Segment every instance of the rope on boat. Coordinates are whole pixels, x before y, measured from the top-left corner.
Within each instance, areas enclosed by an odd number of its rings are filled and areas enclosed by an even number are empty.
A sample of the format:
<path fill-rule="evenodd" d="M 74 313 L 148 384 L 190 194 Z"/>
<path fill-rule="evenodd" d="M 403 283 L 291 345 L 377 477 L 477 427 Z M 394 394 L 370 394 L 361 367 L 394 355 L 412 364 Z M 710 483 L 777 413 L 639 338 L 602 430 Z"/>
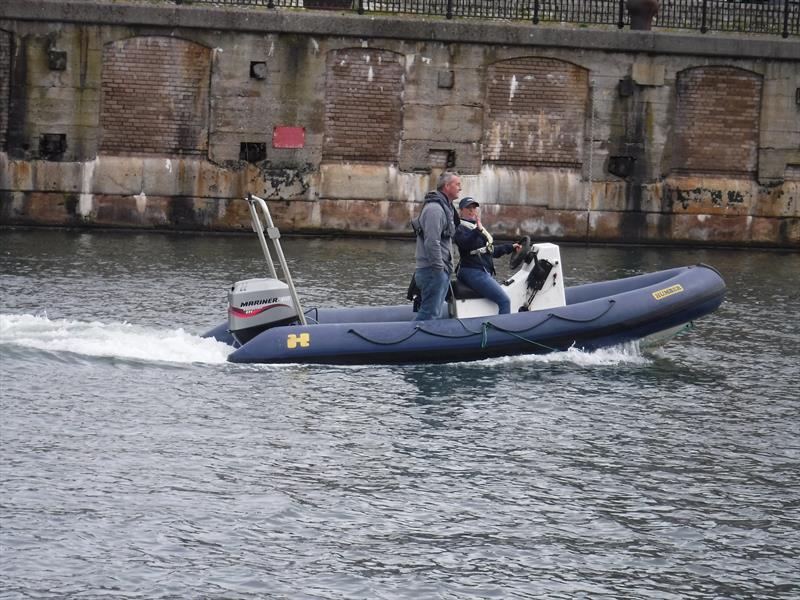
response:
<path fill-rule="evenodd" d="M 347 333 L 351 333 L 364 340 L 368 342 L 380 345 L 393 345 L 401 343 L 409 339 L 415 335 L 421 328 L 417 325 L 412 332 L 406 336 L 402 338 L 396 340 L 388 341 L 383 341 L 369 338 L 365 335 L 360 333 L 354 329 L 348 329 Z"/>
<path fill-rule="evenodd" d="M 474 331 L 467 327 L 461 319 L 455 319 L 467 333 L 454 335 L 431 331 L 420 325 L 415 326 L 412 332 L 405 336 L 395 340 L 385 341 L 371 338 L 352 328 L 347 331 L 365 341 L 378 345 L 396 345 L 408 340 L 420 332 L 436 337 L 451 339 L 463 339 L 468 337 L 481 336 L 481 348 L 486 348 L 488 344 L 488 333 L 490 329 L 506 334 L 525 342 L 550 351 L 557 351 L 559 350 L 525 337 L 521 334 L 529 332 L 543 324 L 552 318 L 560 319 L 565 321 L 582 323 L 596 320 L 602 317 L 612 309 L 615 303 L 615 299 L 610 299 L 608 307 L 601 313 L 588 319 L 578 319 L 566 317 L 553 313 L 548 313 L 546 317 L 534 325 L 523 329 L 515 330 L 504 328 L 487 321 L 483 322 L 479 331 Z"/>
<path fill-rule="evenodd" d="M 320 324 L 319 321 L 319 310 L 317 307 L 313 307 L 305 312 L 305 315 L 307 319 L 311 319 L 315 322 L 312 324 Z M 313 317 L 310 316 L 311 313 L 314 313 L 315 316 Z"/>
<path fill-rule="evenodd" d="M 424 329 L 421 326 L 417 328 L 422 332 L 434 337 L 438 337 L 450 339 L 462 339 L 467 337 L 471 337 L 480 334 L 480 330 L 478 331 L 474 331 L 470 329 L 465 325 L 461 319 L 455 319 L 467 333 L 463 335 L 452 335 L 444 333 L 439 333 Z"/>
<path fill-rule="evenodd" d="M 602 317 L 610 311 L 613 307 L 616 301 L 615 299 L 609 299 L 609 304 L 607 308 L 600 314 L 596 316 L 586 319 L 571 318 L 553 313 L 547 315 L 564 321 L 581 323 L 590 322 L 598 319 Z"/>
<path fill-rule="evenodd" d="M 476 335 L 480 335 L 481 331 L 472 331 L 463 323 L 461 319 L 457 319 L 458 322 L 467 333 L 463 335 L 453 335 L 435 332 L 428 330 L 419 325 L 415 326 L 413 331 L 408 335 L 400 339 L 389 341 L 383 341 L 370 338 L 354 329 L 349 329 L 347 333 L 351 333 L 368 342 L 380 345 L 392 345 L 401 343 L 411 338 L 419 332 L 425 333 L 434 337 L 439 337 L 451 339 L 461 339 Z"/>
<path fill-rule="evenodd" d="M 485 348 L 488 343 L 488 329 L 494 329 L 500 332 L 505 333 L 520 340 L 553 352 L 559 351 L 557 349 L 527 338 L 514 331 L 500 327 L 489 322 L 483 322 L 482 333 L 481 348 Z M 543 323 L 548 319 L 544 319 Z M 542 323 L 538 323 L 535 327 Z"/>

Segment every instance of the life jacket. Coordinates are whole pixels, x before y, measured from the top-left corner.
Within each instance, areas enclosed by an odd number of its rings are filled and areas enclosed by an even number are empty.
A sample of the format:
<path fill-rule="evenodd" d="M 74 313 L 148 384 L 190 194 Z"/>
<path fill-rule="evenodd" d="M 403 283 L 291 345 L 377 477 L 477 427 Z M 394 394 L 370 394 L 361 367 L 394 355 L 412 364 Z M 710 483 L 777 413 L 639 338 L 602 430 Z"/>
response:
<path fill-rule="evenodd" d="M 462 219 L 459 224 L 470 230 L 477 230 L 486 241 L 486 245 L 480 248 L 475 249 L 470 252 L 474 255 L 481 254 L 492 253 L 494 249 L 493 236 L 486 229 L 482 227 L 478 230 L 477 224 L 468 220 Z"/>
<path fill-rule="evenodd" d="M 454 207 L 450 204 L 448 209 L 449 200 L 443 194 L 438 191 L 430 191 L 425 196 L 422 211 L 430 203 L 437 203 L 442 209 L 447 217 L 449 210 L 452 210 L 453 218 L 453 228 L 451 232 L 447 227 L 442 233 L 442 239 L 448 239 L 452 237 L 456 229 L 461 222 L 458 214 Z M 422 212 L 421 210 L 419 215 L 411 220 L 411 226 L 416 235 L 424 239 L 424 233 L 420 223 L 420 219 Z"/>

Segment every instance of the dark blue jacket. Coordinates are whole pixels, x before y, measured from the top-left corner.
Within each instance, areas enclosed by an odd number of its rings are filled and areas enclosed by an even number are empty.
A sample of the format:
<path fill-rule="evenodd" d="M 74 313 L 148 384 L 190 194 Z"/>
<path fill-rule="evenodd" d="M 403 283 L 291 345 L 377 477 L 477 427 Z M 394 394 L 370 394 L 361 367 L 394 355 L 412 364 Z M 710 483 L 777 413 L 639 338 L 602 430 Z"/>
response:
<path fill-rule="evenodd" d="M 454 240 L 459 250 L 460 258 L 459 268 L 472 268 L 483 269 L 491 275 L 496 273 L 493 261 L 493 258 L 498 258 L 513 252 L 513 244 L 494 244 L 493 253 L 487 253 L 472 254 L 472 251 L 486 246 L 486 240 L 480 233 L 477 228 L 471 229 L 462 224 L 455 230 Z"/>

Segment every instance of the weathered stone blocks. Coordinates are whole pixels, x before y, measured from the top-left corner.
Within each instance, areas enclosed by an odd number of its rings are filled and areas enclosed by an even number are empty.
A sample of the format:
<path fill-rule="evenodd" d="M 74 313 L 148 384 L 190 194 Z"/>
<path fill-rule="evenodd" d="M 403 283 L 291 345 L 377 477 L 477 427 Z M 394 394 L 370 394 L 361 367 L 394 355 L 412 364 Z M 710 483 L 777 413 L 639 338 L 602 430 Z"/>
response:
<path fill-rule="evenodd" d="M 249 214 L 241 198 L 250 191 L 268 199 L 281 228 L 305 232 L 408 234 L 408 221 L 449 162 L 463 174 L 464 193 L 477 197 L 498 236 L 515 237 L 524 233 L 550 239 L 725 243 L 800 246 L 798 204 L 800 128 L 795 97 L 799 71 L 788 44 L 738 46 L 720 36 L 610 36 L 603 32 L 444 22 L 412 28 L 385 18 L 343 20 L 298 14 L 287 20 L 273 11 L 267 27 L 255 10 L 244 21 L 236 10 L 128 8 L 121 12 L 136 21 L 117 23 L 101 6 L 80 5 L 81 22 L 51 22 L 43 13 L 0 24 L 0 74 L 8 72 L 10 100 L 0 106 L 7 152 L 0 151 L 0 222 L 234 230 L 249 229 Z M 304 127 L 303 148 L 273 148 L 271 135 L 276 126 Z M 38 148 L 41 134 L 66 135 L 67 151 L 43 161 Z M 267 155 L 253 164 L 240 160 L 241 143 L 264 143 Z M 66 53 L 65 70 L 52 71 L 46 63 L 49 49 Z M 632 158 L 630 173 L 609 172 L 612 156 Z M 2 39 L 20 49 L 3 64 Z M 264 78 L 250 77 L 251 61 L 263 64 Z"/>

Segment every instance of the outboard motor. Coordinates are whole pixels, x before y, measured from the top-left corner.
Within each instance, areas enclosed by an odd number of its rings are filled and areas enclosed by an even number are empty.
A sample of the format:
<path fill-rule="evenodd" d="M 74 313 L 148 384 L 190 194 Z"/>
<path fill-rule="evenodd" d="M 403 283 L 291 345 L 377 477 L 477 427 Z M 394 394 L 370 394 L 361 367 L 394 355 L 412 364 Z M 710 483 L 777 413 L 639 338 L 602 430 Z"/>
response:
<path fill-rule="evenodd" d="M 229 330 L 238 343 L 243 345 L 265 330 L 275 326 L 287 324 L 298 320 L 298 312 L 287 284 L 275 278 L 260 278 L 240 281 L 233 284 L 228 294 L 228 316 Z"/>
<path fill-rule="evenodd" d="M 228 333 L 242 346 L 264 331 L 273 327 L 297 322 L 302 325 L 307 325 L 279 240 L 281 234 L 273 221 L 264 199 L 248 194 L 246 199 L 249 206 L 253 228 L 257 235 L 272 278 L 244 279 L 233 284 L 228 294 Z M 267 237 L 272 242 L 287 283 L 277 279 L 277 272 L 268 248 Z M 257 207 L 262 211 L 267 227 L 265 228 L 257 212 Z"/>

